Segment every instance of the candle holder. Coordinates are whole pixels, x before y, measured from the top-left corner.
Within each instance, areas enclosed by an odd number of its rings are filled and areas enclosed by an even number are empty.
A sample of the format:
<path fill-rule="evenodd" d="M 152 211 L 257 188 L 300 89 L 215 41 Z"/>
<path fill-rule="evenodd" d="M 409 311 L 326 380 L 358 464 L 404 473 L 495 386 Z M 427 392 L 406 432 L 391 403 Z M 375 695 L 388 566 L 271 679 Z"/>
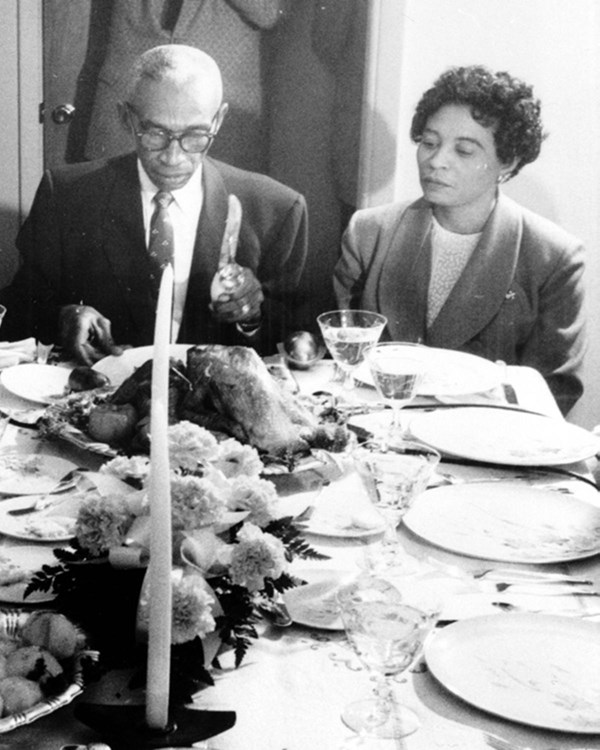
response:
<path fill-rule="evenodd" d="M 148 750 L 155 748 L 191 746 L 195 743 L 222 733 L 233 727 L 236 721 L 236 713 L 232 711 L 199 710 L 182 706 L 171 709 L 169 713 L 169 724 L 163 731 L 147 727 L 144 705 L 105 705 L 82 702 L 75 707 L 74 714 L 77 719 L 99 733 L 103 741 L 107 742 L 113 750 Z"/>

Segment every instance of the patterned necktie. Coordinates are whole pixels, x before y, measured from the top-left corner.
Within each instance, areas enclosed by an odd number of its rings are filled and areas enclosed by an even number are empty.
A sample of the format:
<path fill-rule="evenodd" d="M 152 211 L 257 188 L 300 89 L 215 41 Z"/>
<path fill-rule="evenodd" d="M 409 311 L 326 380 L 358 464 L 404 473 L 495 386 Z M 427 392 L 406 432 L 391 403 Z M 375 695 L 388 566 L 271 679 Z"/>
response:
<path fill-rule="evenodd" d="M 151 277 L 158 288 L 163 269 L 169 264 L 173 265 L 174 255 L 173 225 L 167 209 L 174 199 L 170 192 L 160 191 L 153 197 L 156 207 L 151 219 L 150 228 L 149 246 L 148 250 L 152 267 Z"/>

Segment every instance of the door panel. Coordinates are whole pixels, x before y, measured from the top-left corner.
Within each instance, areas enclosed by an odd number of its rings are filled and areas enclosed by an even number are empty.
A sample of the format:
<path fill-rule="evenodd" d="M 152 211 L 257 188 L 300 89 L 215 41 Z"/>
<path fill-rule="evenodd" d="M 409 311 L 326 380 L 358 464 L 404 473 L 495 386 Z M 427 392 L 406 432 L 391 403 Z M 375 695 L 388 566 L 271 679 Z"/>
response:
<path fill-rule="evenodd" d="M 91 0 L 43 0 L 43 43 L 44 89 L 43 121 L 44 129 L 44 164 L 45 168 L 58 166 L 67 162 L 80 160 L 75 156 L 71 156 L 69 152 L 76 153 L 71 145 L 73 139 L 72 132 L 76 132 L 81 126 L 84 113 L 78 102 L 78 83 L 81 88 L 80 76 L 86 59 L 89 30 Z M 60 107 L 65 108 L 74 107 L 73 114 L 60 120 Z"/>

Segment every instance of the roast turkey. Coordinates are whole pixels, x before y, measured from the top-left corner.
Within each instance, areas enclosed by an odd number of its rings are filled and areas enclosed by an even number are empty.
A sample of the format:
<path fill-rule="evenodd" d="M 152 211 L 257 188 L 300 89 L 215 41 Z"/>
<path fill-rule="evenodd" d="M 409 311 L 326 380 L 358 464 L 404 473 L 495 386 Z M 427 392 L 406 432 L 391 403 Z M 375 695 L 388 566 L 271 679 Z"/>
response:
<path fill-rule="evenodd" d="M 212 345 L 188 349 L 186 375 L 192 386 L 180 405 L 180 417 L 208 427 L 220 427 L 226 432 L 264 452 L 274 455 L 297 453 L 308 449 L 310 439 L 318 429 L 318 419 L 291 394 L 282 388 L 269 372 L 266 366 L 254 349 L 238 346 Z"/>

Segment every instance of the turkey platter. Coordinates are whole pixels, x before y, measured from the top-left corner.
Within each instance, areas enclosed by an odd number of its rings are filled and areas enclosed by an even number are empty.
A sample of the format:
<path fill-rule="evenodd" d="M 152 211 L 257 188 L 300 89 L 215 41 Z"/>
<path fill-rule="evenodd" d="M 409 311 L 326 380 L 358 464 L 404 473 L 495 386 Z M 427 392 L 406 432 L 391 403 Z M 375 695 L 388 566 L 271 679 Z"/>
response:
<path fill-rule="evenodd" d="M 337 451 L 345 447 L 348 437 L 347 430 L 332 410 L 324 408 L 314 399 L 293 394 L 271 375 L 267 366 L 253 349 L 239 346 L 208 345 L 192 347 L 187 351 L 186 362 L 171 358 L 169 380 L 169 423 L 186 420 L 207 428 L 219 436 L 230 436 L 254 447 L 264 456 L 290 461 L 316 448 Z M 65 421 L 94 440 L 126 453 L 147 452 L 149 447 L 152 359 L 142 365 L 116 389 L 110 386 L 84 392 L 73 393 L 50 407 L 44 420 L 46 431 L 66 437 L 64 427 Z"/>

